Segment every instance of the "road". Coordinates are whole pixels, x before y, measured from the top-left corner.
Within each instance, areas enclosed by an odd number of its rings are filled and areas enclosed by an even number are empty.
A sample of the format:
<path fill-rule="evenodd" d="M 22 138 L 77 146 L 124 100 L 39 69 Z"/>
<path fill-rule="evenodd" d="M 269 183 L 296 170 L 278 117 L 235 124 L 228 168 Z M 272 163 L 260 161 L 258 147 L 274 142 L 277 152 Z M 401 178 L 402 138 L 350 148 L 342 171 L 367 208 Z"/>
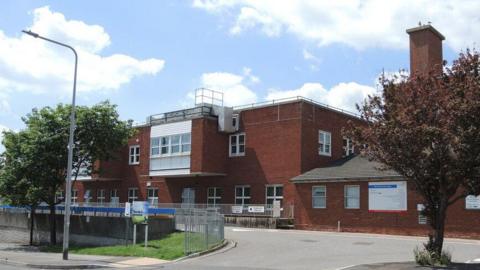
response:
<path fill-rule="evenodd" d="M 354 265 L 371 263 L 409 261 L 413 261 L 413 249 L 417 246 L 421 246 L 426 239 L 418 237 L 343 233 L 319 232 L 292 230 L 288 231 L 282 230 L 273 230 L 238 228 L 226 227 L 225 237 L 238 242 L 238 246 L 225 252 L 216 253 L 208 256 L 195 258 L 176 263 L 166 265 L 161 269 L 190 269 L 194 270 L 213 269 L 225 269 L 229 270 L 246 269 L 339 269 Z M 480 241 L 468 240 L 448 239 L 445 243 L 445 249 L 452 253 L 454 261 L 463 262 L 480 258 Z"/>

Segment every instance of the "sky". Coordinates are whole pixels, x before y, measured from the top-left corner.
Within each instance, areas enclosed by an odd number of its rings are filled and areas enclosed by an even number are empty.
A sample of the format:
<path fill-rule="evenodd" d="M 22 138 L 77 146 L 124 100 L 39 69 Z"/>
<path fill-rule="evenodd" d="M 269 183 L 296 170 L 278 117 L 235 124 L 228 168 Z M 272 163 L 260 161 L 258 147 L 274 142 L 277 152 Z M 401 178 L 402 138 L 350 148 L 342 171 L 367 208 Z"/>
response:
<path fill-rule="evenodd" d="M 143 123 L 148 115 L 194 106 L 194 89 L 204 87 L 224 92 L 224 105 L 232 106 L 295 96 L 302 96 L 350 111 L 368 95 L 378 93 L 376 82 L 381 72 L 392 73 L 409 69 L 408 35 L 404 31 L 421 23 L 430 23 L 444 35 L 444 59 L 451 63 L 463 49 L 475 47 L 480 38 L 480 33 L 476 28 L 480 20 L 480 1 L 451 1 L 394 0 L 302 1 L 252 0 L 118 1 L 46 1 L 6 0 L 0 2 L 0 130 L 21 130 L 24 126 L 21 118 L 35 108 L 71 102 L 73 71 L 73 54 L 66 49 L 23 34 L 20 30 L 29 29 L 39 34 L 71 45 L 79 52 L 77 105 L 90 105 L 107 100 L 117 105 L 121 118 Z"/>

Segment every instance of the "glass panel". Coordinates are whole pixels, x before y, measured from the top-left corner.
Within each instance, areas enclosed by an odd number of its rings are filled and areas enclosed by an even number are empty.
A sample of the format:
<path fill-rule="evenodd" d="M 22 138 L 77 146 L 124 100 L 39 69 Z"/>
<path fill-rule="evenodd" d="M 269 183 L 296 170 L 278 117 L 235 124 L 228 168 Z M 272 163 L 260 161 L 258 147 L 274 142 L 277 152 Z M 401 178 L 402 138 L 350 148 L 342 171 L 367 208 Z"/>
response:
<path fill-rule="evenodd" d="M 236 140 L 237 136 L 233 135 L 231 136 L 230 137 L 230 141 L 232 145 L 235 144 L 236 144 Z"/>
<path fill-rule="evenodd" d="M 240 144 L 244 144 L 245 135 L 238 135 L 239 141 Z"/>
<path fill-rule="evenodd" d="M 234 145 L 232 145 L 231 149 L 231 153 L 234 154 L 238 153 L 237 152 L 237 147 Z"/>
<path fill-rule="evenodd" d="M 151 146 L 154 147 L 158 147 L 159 145 L 160 139 L 158 138 L 152 138 L 151 141 Z"/>
<path fill-rule="evenodd" d="M 171 144 L 179 144 L 180 142 L 180 135 L 173 135 L 175 136 L 171 136 Z"/>
<path fill-rule="evenodd" d="M 351 197 L 359 197 L 359 187 L 353 186 L 349 186 L 348 188 L 347 186 L 346 192 L 346 196 Z"/>
<path fill-rule="evenodd" d="M 249 197 L 250 195 L 250 187 L 244 187 L 244 195 L 245 197 Z"/>
<path fill-rule="evenodd" d="M 251 199 L 247 198 L 243 200 L 245 205 L 246 205 L 250 204 L 250 200 Z"/>
<path fill-rule="evenodd" d="M 135 149 L 136 148 L 132 147 L 130 149 L 130 155 L 134 155 L 135 151 Z"/>
<path fill-rule="evenodd" d="M 313 194 L 311 195 L 316 196 L 325 196 L 326 194 L 326 188 L 324 187 L 314 187 L 313 190 Z"/>
<path fill-rule="evenodd" d="M 152 155 L 158 155 L 159 153 L 159 148 L 152 148 L 152 152 L 151 150 Z"/>
<path fill-rule="evenodd" d="M 223 189 L 221 188 L 217 188 L 216 191 L 216 195 L 217 197 L 221 197 L 223 194 Z"/>
<path fill-rule="evenodd" d="M 189 144 L 183 144 L 182 147 L 182 152 L 190 152 L 191 150 L 191 145 Z"/>
<path fill-rule="evenodd" d="M 273 204 L 274 199 L 267 199 L 266 203 L 269 205 Z"/>
<path fill-rule="evenodd" d="M 215 192 L 214 188 L 208 188 L 208 196 L 211 197 L 215 196 Z"/>
<path fill-rule="evenodd" d="M 325 145 L 325 151 L 326 153 L 330 153 L 330 145 L 326 144 L 328 145 Z"/>
<path fill-rule="evenodd" d="M 191 137 L 190 133 L 186 134 L 183 134 L 182 137 L 182 144 L 186 144 L 187 143 L 189 144 L 191 141 Z"/>
<path fill-rule="evenodd" d="M 313 197 L 313 207 L 316 208 L 325 208 L 326 206 L 326 198 L 324 197 Z"/>
<path fill-rule="evenodd" d="M 267 189 L 267 196 L 273 196 L 274 194 L 274 187 L 272 186 L 268 186 Z"/>
<path fill-rule="evenodd" d="M 245 146 L 244 145 L 240 145 L 239 148 L 239 153 L 245 153 Z"/>
<path fill-rule="evenodd" d="M 171 148 L 171 153 L 179 153 L 180 151 L 180 145 L 172 145 Z"/>
<path fill-rule="evenodd" d="M 135 148 L 136 152 L 135 150 L 136 155 L 139 155 L 140 153 L 140 147 L 137 147 Z"/>
<path fill-rule="evenodd" d="M 243 188 L 241 187 L 237 187 L 236 190 L 236 196 L 238 197 L 239 196 L 243 196 L 242 192 Z"/>
<path fill-rule="evenodd" d="M 359 208 L 359 199 L 357 198 L 347 198 L 347 208 Z"/>
<path fill-rule="evenodd" d="M 212 205 L 216 204 L 215 203 L 215 200 L 213 198 L 209 198 L 207 201 L 207 204 Z"/>
<path fill-rule="evenodd" d="M 242 204 L 242 199 L 238 198 L 235 200 L 235 204 L 240 205 Z"/>
<path fill-rule="evenodd" d="M 161 153 L 164 154 L 168 154 L 168 147 L 167 146 L 163 146 L 162 148 L 161 146 Z"/>
<path fill-rule="evenodd" d="M 330 144 L 331 140 L 331 134 L 329 133 L 325 133 L 325 142 L 328 144 Z"/>
<path fill-rule="evenodd" d="M 325 141 L 324 138 L 324 134 L 325 133 L 321 132 L 319 134 L 319 141 L 322 145 Z"/>
<path fill-rule="evenodd" d="M 161 137 L 161 145 L 164 146 L 169 144 L 169 137 Z"/>
<path fill-rule="evenodd" d="M 276 189 L 276 196 L 280 196 L 279 197 L 283 196 L 283 188 L 282 186 L 278 186 Z"/>

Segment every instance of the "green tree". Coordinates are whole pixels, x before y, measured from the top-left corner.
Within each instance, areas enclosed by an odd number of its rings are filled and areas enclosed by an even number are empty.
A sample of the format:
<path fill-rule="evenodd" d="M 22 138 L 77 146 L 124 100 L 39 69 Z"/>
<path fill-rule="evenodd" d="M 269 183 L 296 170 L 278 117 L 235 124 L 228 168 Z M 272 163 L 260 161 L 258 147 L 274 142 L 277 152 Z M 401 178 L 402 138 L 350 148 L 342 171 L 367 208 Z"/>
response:
<path fill-rule="evenodd" d="M 34 109 L 26 116 L 22 118 L 26 126 L 25 131 L 29 134 L 27 142 L 22 143 L 29 146 L 29 155 L 34 156 L 35 163 L 33 167 L 39 171 L 35 174 L 40 176 L 34 179 L 41 191 L 41 200 L 50 206 L 50 244 L 56 244 L 56 233 L 55 206 L 62 202 L 56 197 L 57 192 L 63 189 L 67 173 L 67 149 L 69 130 L 71 106 L 60 104 L 54 108 L 48 107 L 40 109 Z M 96 173 L 94 162 L 100 160 L 108 160 L 114 158 L 120 148 L 126 144 L 128 139 L 134 132 L 131 121 L 121 121 L 114 105 L 107 102 L 103 102 L 91 107 L 77 106 L 76 111 L 76 127 L 74 139 L 73 172 L 71 177 L 75 181 L 81 169 L 88 174 Z"/>
<path fill-rule="evenodd" d="M 366 145 L 364 152 L 369 158 L 378 161 L 395 170 L 413 183 L 418 193 L 423 197 L 425 208 L 424 213 L 428 218 L 432 230 L 429 236 L 429 242 L 424 246 L 435 256 L 440 256 L 442 252 L 446 216 L 448 207 L 470 194 L 477 196 L 480 192 L 480 102 L 480 68 L 479 53 L 467 51 L 454 62 L 451 68 L 445 68 L 444 72 L 433 71 L 428 74 L 413 74 L 409 77 L 389 79 L 382 78 L 383 93 L 377 96 L 369 97 L 361 107 L 357 106 L 366 122 L 366 126 L 355 126 L 348 132 L 359 144 Z"/>

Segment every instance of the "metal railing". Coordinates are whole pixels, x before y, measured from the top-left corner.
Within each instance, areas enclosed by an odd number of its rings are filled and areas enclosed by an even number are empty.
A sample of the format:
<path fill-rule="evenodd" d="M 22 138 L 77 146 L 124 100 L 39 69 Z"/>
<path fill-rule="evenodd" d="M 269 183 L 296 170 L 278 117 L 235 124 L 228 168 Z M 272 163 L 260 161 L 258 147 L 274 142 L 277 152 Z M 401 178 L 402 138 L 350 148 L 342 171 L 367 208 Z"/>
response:
<path fill-rule="evenodd" d="M 279 99 L 275 99 L 267 101 L 261 102 L 242 105 L 236 106 L 233 107 L 234 110 L 242 110 L 255 108 L 268 106 L 291 102 L 294 101 L 306 101 L 325 108 L 331 110 L 343 113 L 353 117 L 360 118 L 360 115 L 356 113 L 336 107 L 323 103 L 316 101 L 312 99 L 301 96 L 294 96 L 296 97 L 291 97 Z"/>
<path fill-rule="evenodd" d="M 185 254 L 190 254 L 204 251 L 219 245 L 224 242 L 224 216 L 218 213 L 217 211 L 208 209 L 188 208 L 184 208 L 182 209 L 177 209 L 175 216 L 175 225 L 177 230 L 184 231 L 184 246 Z"/>

